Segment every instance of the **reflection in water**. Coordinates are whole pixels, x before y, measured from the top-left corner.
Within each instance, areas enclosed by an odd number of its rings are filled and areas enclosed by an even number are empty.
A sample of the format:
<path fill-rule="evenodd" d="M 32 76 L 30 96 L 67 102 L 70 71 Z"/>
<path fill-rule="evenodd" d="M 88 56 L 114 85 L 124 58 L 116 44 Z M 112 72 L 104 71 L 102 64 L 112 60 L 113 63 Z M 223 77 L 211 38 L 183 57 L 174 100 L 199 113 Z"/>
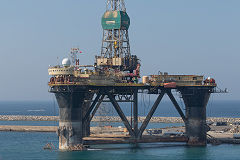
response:
<path fill-rule="evenodd" d="M 207 147 L 185 147 L 184 150 L 182 159 L 191 160 L 198 159 L 202 160 L 207 159 L 208 155 L 208 151 Z"/>
<path fill-rule="evenodd" d="M 171 147 L 174 150 L 179 147 L 184 148 L 185 144 L 183 143 L 147 143 L 145 144 L 118 144 L 96 145 L 92 145 L 90 149 L 86 151 L 70 152 L 63 152 L 59 151 L 58 155 L 58 159 L 61 160 L 69 159 L 100 160 L 129 160 L 127 159 L 134 160 L 140 160 L 159 159 L 163 155 L 164 159 L 169 156 L 170 157 L 172 157 L 169 153 L 168 151 L 171 151 Z M 183 153 L 183 150 L 182 151 L 179 153 Z M 151 153 L 154 152 L 154 154 Z"/>
<path fill-rule="evenodd" d="M 130 144 L 130 149 L 129 153 L 132 153 L 143 152 L 143 148 L 138 144 Z"/>

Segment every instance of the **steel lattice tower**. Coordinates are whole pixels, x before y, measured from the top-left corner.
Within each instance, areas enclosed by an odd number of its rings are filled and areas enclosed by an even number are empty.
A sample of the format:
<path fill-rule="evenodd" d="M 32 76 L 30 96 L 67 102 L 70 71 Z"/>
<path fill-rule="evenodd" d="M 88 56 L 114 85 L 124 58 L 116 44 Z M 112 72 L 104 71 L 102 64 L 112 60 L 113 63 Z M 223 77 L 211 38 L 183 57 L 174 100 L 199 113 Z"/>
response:
<path fill-rule="evenodd" d="M 122 58 L 126 57 L 130 57 L 130 49 L 128 33 L 128 28 L 130 24 L 130 20 L 126 12 L 126 9 L 124 4 L 124 0 L 108 0 L 107 4 L 107 8 L 105 14 L 104 14 L 102 19 L 103 35 L 102 45 L 101 56 L 107 58 L 119 57 Z"/>
<path fill-rule="evenodd" d="M 103 16 L 102 19 L 103 36 L 102 43 L 101 52 L 101 56 L 97 57 L 97 65 L 100 66 L 105 66 L 113 68 L 119 68 L 122 70 L 127 70 L 131 71 L 135 69 L 137 64 L 137 57 L 135 56 L 131 56 L 130 50 L 130 46 L 128 33 L 128 29 L 130 25 L 130 19 L 126 11 L 124 0 L 108 0 L 107 3 L 106 11 Z"/>
<path fill-rule="evenodd" d="M 108 0 L 107 3 L 107 10 L 110 11 L 108 10 L 112 11 L 117 10 L 118 11 L 122 11 L 126 12 L 126 10 L 124 0 Z"/>

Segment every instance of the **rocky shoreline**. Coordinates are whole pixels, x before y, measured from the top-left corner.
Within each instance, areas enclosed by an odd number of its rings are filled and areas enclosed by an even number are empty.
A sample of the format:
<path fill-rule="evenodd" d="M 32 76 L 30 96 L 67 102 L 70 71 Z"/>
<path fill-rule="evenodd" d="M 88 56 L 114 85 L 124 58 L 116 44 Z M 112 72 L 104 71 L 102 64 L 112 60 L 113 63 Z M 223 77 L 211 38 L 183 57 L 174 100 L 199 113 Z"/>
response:
<path fill-rule="evenodd" d="M 29 116 L 11 115 L 0 115 L 0 121 L 59 121 L 59 117 L 57 116 Z M 154 123 L 183 123 L 182 119 L 179 117 L 152 117 L 151 121 L 149 122 Z M 116 116 L 96 116 L 91 120 L 94 122 L 103 122 L 101 121 L 110 122 L 121 122 L 121 121 L 120 117 Z M 206 119 L 209 122 L 221 122 L 234 123 L 239 122 L 240 124 L 240 118 L 235 118 L 217 117 L 210 117 Z M 143 122 L 145 118 L 146 117 L 139 117 L 139 122 Z M 127 117 L 128 120 L 132 119 L 130 118 L 132 117 Z"/>

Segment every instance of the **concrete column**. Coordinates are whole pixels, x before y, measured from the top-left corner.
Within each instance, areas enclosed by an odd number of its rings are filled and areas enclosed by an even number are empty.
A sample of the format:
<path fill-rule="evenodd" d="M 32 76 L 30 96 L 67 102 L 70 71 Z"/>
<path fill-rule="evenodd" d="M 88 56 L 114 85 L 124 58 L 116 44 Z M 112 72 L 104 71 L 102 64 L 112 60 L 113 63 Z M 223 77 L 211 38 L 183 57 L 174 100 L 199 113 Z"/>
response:
<path fill-rule="evenodd" d="M 85 95 L 86 92 L 59 92 L 55 94 L 59 107 L 59 116 L 60 118 L 59 123 L 59 127 L 57 133 L 59 137 L 59 149 L 62 150 L 82 150 L 83 148 L 82 142 L 83 134 L 83 120 L 82 122 L 83 116 L 83 110 Z"/>
<path fill-rule="evenodd" d="M 207 143 L 206 132 L 208 131 L 208 127 L 206 123 L 206 107 L 210 96 L 209 87 L 185 87 L 181 89 L 178 90 L 181 92 L 186 108 L 186 115 L 185 113 L 186 119 L 186 124 L 185 122 L 186 129 L 186 133 L 189 139 L 187 143 L 188 145 L 193 146 L 205 146 Z"/>

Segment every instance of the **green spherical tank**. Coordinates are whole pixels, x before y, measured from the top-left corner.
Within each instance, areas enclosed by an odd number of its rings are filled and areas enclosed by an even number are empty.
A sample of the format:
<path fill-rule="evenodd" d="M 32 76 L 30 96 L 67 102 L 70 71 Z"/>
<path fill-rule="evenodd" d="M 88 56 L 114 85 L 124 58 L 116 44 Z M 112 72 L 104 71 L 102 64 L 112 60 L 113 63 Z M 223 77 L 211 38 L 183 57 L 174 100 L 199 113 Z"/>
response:
<path fill-rule="evenodd" d="M 102 19 L 102 26 L 104 30 L 117 29 L 119 29 L 128 30 L 128 29 L 130 25 L 130 19 L 127 13 L 123 11 L 106 11 L 103 16 Z"/>

